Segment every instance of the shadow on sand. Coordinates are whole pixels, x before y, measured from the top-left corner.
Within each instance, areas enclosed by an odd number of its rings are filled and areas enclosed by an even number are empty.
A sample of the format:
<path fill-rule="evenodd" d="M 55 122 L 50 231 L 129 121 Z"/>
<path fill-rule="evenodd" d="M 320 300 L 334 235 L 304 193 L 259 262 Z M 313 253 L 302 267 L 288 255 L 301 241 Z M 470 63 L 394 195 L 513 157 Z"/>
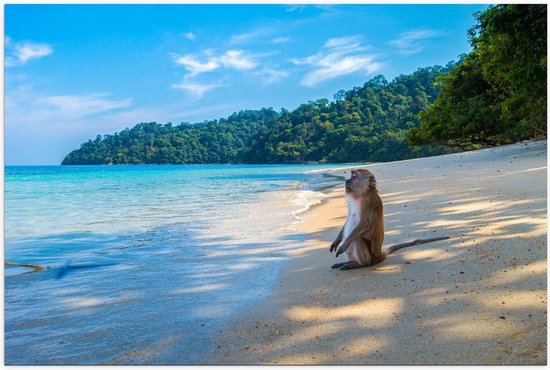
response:
<path fill-rule="evenodd" d="M 535 158 L 529 157 L 516 168 L 522 152 L 493 160 L 489 154 L 481 166 L 468 165 L 466 153 L 446 158 L 444 175 L 429 162 L 396 164 L 370 169 L 382 174 L 378 178 L 385 206 L 386 245 L 418 238 L 448 235 L 450 240 L 411 247 L 398 252 L 379 265 L 351 271 L 330 270 L 334 258 L 327 250 L 338 231 L 337 227 L 321 228 L 307 234 L 319 246 L 297 255 L 291 260 L 272 300 L 231 325 L 215 355 L 203 362 L 222 364 L 342 364 L 387 365 L 546 364 L 547 324 L 546 238 L 547 234 L 546 151 L 546 145 Z M 343 217 L 337 216 L 332 219 L 344 223 Z"/>
<path fill-rule="evenodd" d="M 101 310 L 124 322 L 106 321 L 88 336 L 107 336 L 101 357 L 78 357 L 88 340 L 78 333 L 78 325 L 62 338 L 70 338 L 72 354 L 83 363 L 134 364 L 360 364 L 365 365 L 440 364 L 546 364 L 546 282 L 546 182 L 539 179 L 546 173 L 545 157 L 514 170 L 515 156 L 501 159 L 492 167 L 490 155 L 482 164 L 467 166 L 468 153 L 445 157 L 443 173 L 429 160 L 373 167 L 379 181 L 385 206 L 386 245 L 421 238 L 448 235 L 450 240 L 403 249 L 376 267 L 348 271 L 330 270 L 335 257 L 327 251 L 339 229 L 335 227 L 320 228 L 305 235 L 316 247 L 306 244 L 302 233 L 288 234 L 277 243 L 235 244 L 223 237 L 210 240 L 197 240 L 199 245 L 216 244 L 215 251 L 200 249 L 182 254 L 171 251 L 169 256 L 175 264 L 164 279 L 158 280 L 156 257 L 135 276 L 135 280 L 150 279 L 152 285 L 139 292 L 129 284 L 126 293 L 114 298 L 100 284 L 85 288 L 97 290 L 106 301 L 73 302 L 74 324 L 95 324 L 89 310 Z M 270 289 L 261 280 L 249 291 L 226 291 L 234 279 L 254 280 L 254 264 L 286 258 L 292 255 L 267 305 L 255 302 L 255 307 L 222 328 L 210 327 L 212 321 L 226 315 L 222 305 L 263 295 L 259 288 Z M 40 349 L 48 351 L 48 363 L 71 363 L 71 357 L 57 357 L 68 352 L 60 337 L 52 334 L 49 345 Z M 20 346 L 13 337 L 18 325 L 6 322 L 7 359 L 17 358 L 16 352 L 34 350 L 32 346 Z M 226 297 L 226 301 L 206 308 L 202 315 L 193 316 L 193 307 L 217 295 Z M 135 314 L 124 302 L 143 299 L 148 311 Z M 194 258 L 206 259 L 207 267 L 189 264 L 185 271 L 179 271 L 177 264 L 188 262 Z M 180 282 L 193 276 L 201 278 L 201 285 L 182 286 Z M 182 326 L 176 323 L 191 313 L 191 321 Z M 162 338 L 146 336 L 148 331 L 163 332 Z M 222 270 L 216 267 L 226 263 L 231 255 L 233 263 Z M 48 330 L 47 322 L 31 324 Z M 71 295 L 67 285 L 59 295 Z M 343 216 L 335 215 L 333 221 L 344 222 Z M 521 181 L 529 187 L 517 187 L 516 181 Z M 172 293 L 155 297 L 160 290 Z"/>

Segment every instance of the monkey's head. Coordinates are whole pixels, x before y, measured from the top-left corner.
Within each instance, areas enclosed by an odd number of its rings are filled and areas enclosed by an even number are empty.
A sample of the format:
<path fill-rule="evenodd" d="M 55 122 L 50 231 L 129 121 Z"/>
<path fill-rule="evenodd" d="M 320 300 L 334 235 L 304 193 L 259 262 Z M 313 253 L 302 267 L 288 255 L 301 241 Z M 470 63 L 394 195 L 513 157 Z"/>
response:
<path fill-rule="evenodd" d="M 369 171 L 365 169 L 361 169 L 357 170 L 351 170 L 351 176 L 345 183 L 346 194 L 347 193 L 357 198 L 364 194 L 371 189 L 376 189 L 376 181 L 374 175 Z"/>

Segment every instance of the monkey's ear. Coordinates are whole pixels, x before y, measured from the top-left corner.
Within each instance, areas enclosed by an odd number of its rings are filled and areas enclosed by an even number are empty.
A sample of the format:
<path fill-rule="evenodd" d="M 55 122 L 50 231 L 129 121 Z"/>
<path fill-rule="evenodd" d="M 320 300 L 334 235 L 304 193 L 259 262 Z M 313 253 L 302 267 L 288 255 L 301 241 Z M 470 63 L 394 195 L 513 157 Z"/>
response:
<path fill-rule="evenodd" d="M 374 176 L 375 175 L 370 174 L 368 177 L 368 181 L 371 186 L 375 186 L 376 184 L 376 180 Z"/>

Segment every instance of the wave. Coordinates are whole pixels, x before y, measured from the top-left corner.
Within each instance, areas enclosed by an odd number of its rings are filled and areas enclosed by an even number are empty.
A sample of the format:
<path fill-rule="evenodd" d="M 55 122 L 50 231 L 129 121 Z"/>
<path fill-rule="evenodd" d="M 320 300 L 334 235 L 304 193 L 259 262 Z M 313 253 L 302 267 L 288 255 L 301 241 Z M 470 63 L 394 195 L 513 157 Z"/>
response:
<path fill-rule="evenodd" d="M 301 220 L 304 213 L 314 206 L 319 204 L 329 197 L 322 192 L 309 190 L 300 190 L 296 192 L 296 193 L 291 203 L 296 207 L 291 213 L 296 219 Z"/>

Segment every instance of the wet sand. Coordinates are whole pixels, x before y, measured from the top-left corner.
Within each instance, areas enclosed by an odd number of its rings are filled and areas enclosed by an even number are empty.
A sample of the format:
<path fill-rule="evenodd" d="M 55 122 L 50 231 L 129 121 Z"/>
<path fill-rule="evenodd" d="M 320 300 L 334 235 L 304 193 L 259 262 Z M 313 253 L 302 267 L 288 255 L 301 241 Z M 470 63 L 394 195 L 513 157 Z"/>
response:
<path fill-rule="evenodd" d="M 332 270 L 332 263 L 345 261 L 343 255 L 337 259 L 327 250 L 345 221 L 347 209 L 343 186 L 327 191 L 328 200 L 309 211 L 301 226 L 309 241 L 306 247 L 295 251 L 283 270 L 270 298 L 247 312 L 221 330 L 212 347 L 212 352 L 200 362 L 211 364 L 263 364 L 452 365 L 482 364 L 511 365 L 546 365 L 547 339 L 547 142 L 528 142 L 478 151 L 367 166 L 376 176 L 385 208 L 385 246 L 418 238 L 450 236 L 449 240 L 414 246 L 399 251 L 377 266 L 348 271 Z M 349 169 L 340 169 L 332 174 L 349 176 Z"/>

